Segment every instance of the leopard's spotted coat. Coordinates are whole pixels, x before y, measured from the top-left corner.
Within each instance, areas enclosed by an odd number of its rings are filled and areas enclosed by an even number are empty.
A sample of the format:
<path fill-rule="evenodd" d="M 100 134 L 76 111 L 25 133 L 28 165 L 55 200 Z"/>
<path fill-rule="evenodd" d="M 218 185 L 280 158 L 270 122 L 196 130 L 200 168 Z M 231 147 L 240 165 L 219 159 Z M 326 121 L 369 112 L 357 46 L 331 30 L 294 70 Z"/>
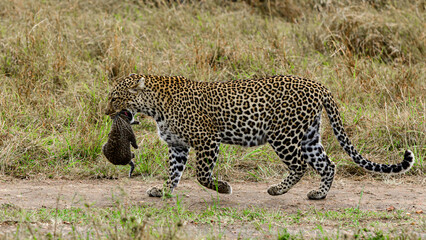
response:
<path fill-rule="evenodd" d="M 220 143 L 248 146 L 256 146 L 269 143 L 279 157 L 288 166 L 289 174 L 281 183 L 269 187 L 268 193 L 272 195 L 284 194 L 301 179 L 308 165 L 315 169 L 321 176 L 320 188 L 307 193 L 310 199 L 321 199 L 325 198 L 331 186 L 335 172 L 335 166 L 326 155 L 320 140 L 321 111 L 324 107 L 334 132 L 340 144 L 356 164 L 370 171 L 386 173 L 401 173 L 410 169 L 414 162 L 413 152 L 406 150 L 402 163 L 390 165 L 374 163 L 361 156 L 355 149 L 344 131 L 337 106 L 330 92 L 318 82 L 293 76 L 276 76 L 258 79 L 227 81 L 229 82 L 195 82 L 180 76 L 173 77 L 133 74 L 116 83 L 110 94 L 106 112 L 109 115 L 125 109 L 133 113 L 139 112 L 154 118 L 157 124 L 159 136 L 169 145 L 169 178 L 164 188 L 155 187 L 148 190 L 149 196 L 160 197 L 166 192 L 171 193 L 178 184 L 186 165 L 189 149 L 193 148 L 196 153 L 196 168 L 198 181 L 204 186 L 222 193 L 231 193 L 231 187 L 227 182 L 215 179 L 212 174 L 218 155 Z"/>

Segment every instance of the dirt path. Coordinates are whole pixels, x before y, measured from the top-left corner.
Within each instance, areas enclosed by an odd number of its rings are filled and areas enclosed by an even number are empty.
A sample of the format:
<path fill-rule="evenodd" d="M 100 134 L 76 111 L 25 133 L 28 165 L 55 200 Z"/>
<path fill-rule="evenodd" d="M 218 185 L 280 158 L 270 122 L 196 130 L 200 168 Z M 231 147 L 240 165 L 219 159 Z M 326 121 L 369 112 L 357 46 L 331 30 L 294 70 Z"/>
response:
<path fill-rule="evenodd" d="M 218 195 L 212 191 L 204 189 L 193 180 L 183 180 L 175 192 L 187 207 L 194 210 L 203 209 L 212 204 L 218 204 L 222 207 L 245 208 L 251 206 L 267 209 L 278 209 L 290 212 L 312 208 L 324 210 L 335 210 L 343 208 L 356 207 L 360 203 L 360 209 L 367 210 L 384 210 L 391 205 L 398 209 L 410 211 L 417 210 L 426 210 L 426 194 L 425 179 L 420 178 L 383 181 L 371 180 L 358 181 L 346 179 L 336 179 L 326 200 L 312 201 L 307 199 L 306 194 L 318 184 L 318 180 L 306 178 L 296 185 L 291 191 L 284 195 L 274 197 L 267 194 L 266 190 L 269 185 L 278 181 L 276 180 L 269 183 L 250 183 L 230 182 L 233 188 L 233 195 Z M 159 206 L 168 202 L 176 201 L 175 198 L 164 200 L 148 197 L 145 192 L 149 187 L 160 184 L 162 182 L 146 182 L 139 178 L 130 179 L 125 178 L 117 180 L 84 180 L 80 181 L 48 180 L 44 181 L 36 180 L 14 180 L 0 182 L 0 204 L 13 204 L 21 208 L 32 209 L 44 207 L 51 208 L 65 208 L 82 205 L 88 203 L 96 207 L 105 207 L 112 206 L 114 197 L 126 196 L 126 199 L 133 203 L 148 203 Z"/>

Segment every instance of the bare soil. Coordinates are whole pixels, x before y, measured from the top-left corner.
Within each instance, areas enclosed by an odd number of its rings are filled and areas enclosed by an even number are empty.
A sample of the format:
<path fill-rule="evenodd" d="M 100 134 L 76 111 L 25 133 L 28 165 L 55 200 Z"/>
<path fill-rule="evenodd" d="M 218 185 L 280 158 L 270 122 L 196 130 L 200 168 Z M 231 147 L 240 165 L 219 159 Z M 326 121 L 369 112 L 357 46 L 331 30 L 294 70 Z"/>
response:
<path fill-rule="evenodd" d="M 241 182 L 229 181 L 234 191 L 229 195 L 223 195 L 203 188 L 195 180 L 186 179 L 181 182 L 174 193 L 178 198 L 161 199 L 147 197 L 146 190 L 153 186 L 162 185 L 162 181 L 147 181 L 139 177 L 130 179 L 126 178 L 111 180 L 22 180 L 12 179 L 0 181 L 0 204 L 12 204 L 16 207 L 27 209 L 50 208 L 63 208 L 78 207 L 88 204 L 93 207 L 111 207 L 116 206 L 116 201 L 126 204 L 146 204 L 160 208 L 174 203 L 179 199 L 180 203 L 190 211 L 201 211 L 212 206 L 221 207 L 227 207 L 235 209 L 259 208 L 271 210 L 280 210 L 287 213 L 294 213 L 299 210 L 308 210 L 313 208 L 320 211 L 336 210 L 358 207 L 362 210 L 378 211 L 397 210 L 403 210 L 417 216 L 415 222 L 395 223 L 389 222 L 390 226 L 396 225 L 397 231 L 412 232 L 414 239 L 426 237 L 425 231 L 412 230 L 413 224 L 418 225 L 422 214 L 415 214 L 426 210 L 426 179 L 422 177 L 405 177 L 376 180 L 371 177 L 355 179 L 337 178 L 326 199 L 314 201 L 308 200 L 306 194 L 312 189 L 317 187 L 320 179 L 309 177 L 305 178 L 286 194 L 279 196 L 269 196 L 266 191 L 269 185 L 277 183 L 278 179 L 265 182 Z M 265 234 L 261 234 L 258 229 L 239 223 L 225 225 L 220 232 L 225 239 L 235 239 L 243 237 L 266 239 L 275 239 L 276 235 L 268 233 L 268 226 L 261 226 Z M 325 224 L 322 231 L 316 230 L 316 224 L 308 224 L 300 223 L 295 225 L 285 226 L 291 234 L 298 234 L 302 231 L 305 238 L 316 238 L 325 232 L 335 234 L 338 223 Z M 216 230 L 211 231 L 211 226 L 199 225 L 191 221 L 185 224 L 183 239 L 193 239 L 204 238 L 205 234 L 219 234 Z M 13 234 L 16 225 L 0 224 L 0 232 Z M 355 230 L 338 230 L 346 236 L 353 236 Z M 61 229 L 66 232 L 72 231 L 68 225 L 62 224 Z M 54 231 L 51 223 L 45 230 Z M 388 224 L 382 229 L 386 232 L 390 230 Z M 283 227 L 275 224 L 274 228 L 278 230 Z"/>
<path fill-rule="evenodd" d="M 233 188 L 233 193 L 229 195 L 217 194 L 216 192 L 204 189 L 194 180 L 183 180 L 175 190 L 174 194 L 179 195 L 179 200 L 190 209 L 198 210 L 203 209 L 213 204 L 223 207 L 243 208 L 256 207 L 267 209 L 285 210 L 287 212 L 292 212 L 313 208 L 324 210 L 335 210 L 359 206 L 360 210 L 385 210 L 392 205 L 394 208 L 408 211 L 419 210 L 426 211 L 426 179 L 418 177 L 412 178 L 391 179 L 380 181 L 369 178 L 368 180 L 336 179 L 326 199 L 322 200 L 308 200 L 306 194 L 312 189 L 316 188 L 319 183 L 319 179 L 305 178 L 286 194 L 279 196 L 269 196 L 266 191 L 268 186 L 279 181 L 261 182 L 229 182 Z M 0 204 L 13 204 L 18 207 L 28 209 L 47 208 L 80 206 L 87 203 L 95 207 L 106 207 L 114 205 L 114 199 L 123 195 L 132 203 L 148 203 L 158 206 L 175 201 L 175 198 L 163 200 L 156 198 L 151 198 L 145 193 L 147 189 L 153 186 L 163 184 L 159 181 L 144 181 L 139 178 L 123 178 L 115 180 L 83 180 L 79 181 L 55 180 L 8 180 L 0 183 Z"/>

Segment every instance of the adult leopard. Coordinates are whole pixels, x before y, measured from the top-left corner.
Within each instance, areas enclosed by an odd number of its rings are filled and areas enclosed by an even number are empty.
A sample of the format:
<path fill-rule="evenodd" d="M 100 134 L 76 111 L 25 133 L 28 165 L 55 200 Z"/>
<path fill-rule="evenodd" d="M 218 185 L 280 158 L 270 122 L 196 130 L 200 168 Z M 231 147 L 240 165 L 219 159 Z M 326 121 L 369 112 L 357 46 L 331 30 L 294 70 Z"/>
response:
<path fill-rule="evenodd" d="M 320 140 L 321 109 L 325 108 L 334 133 L 343 149 L 348 153 L 355 163 L 369 171 L 385 173 L 400 173 L 408 171 L 415 162 L 413 152 L 406 150 L 402 163 L 390 165 L 374 163 L 361 156 L 352 145 L 344 130 L 337 106 L 329 90 L 318 82 L 293 76 L 276 76 L 258 79 L 238 80 L 223 82 L 195 82 L 180 76 L 173 77 L 131 74 L 115 84 L 109 95 L 106 114 L 112 116 L 125 109 L 134 114 L 138 112 L 151 117 L 156 121 L 159 135 L 169 146 L 169 178 L 164 187 L 153 187 L 147 191 L 149 196 L 160 197 L 167 193 L 171 193 L 178 184 L 186 165 L 189 149 L 193 148 L 196 152 L 196 170 L 197 180 L 205 187 L 228 195 L 233 191 L 227 182 L 215 179 L 212 174 L 218 155 L 220 143 L 248 146 L 256 146 L 269 143 L 279 157 L 288 166 L 289 174 L 281 183 L 272 186 L 266 191 L 271 195 L 280 195 L 285 193 L 300 180 L 309 165 L 321 175 L 321 182 L 318 190 L 313 190 L 308 193 L 308 199 L 321 199 L 325 198 L 332 184 L 335 172 L 335 166 L 326 155 Z"/>

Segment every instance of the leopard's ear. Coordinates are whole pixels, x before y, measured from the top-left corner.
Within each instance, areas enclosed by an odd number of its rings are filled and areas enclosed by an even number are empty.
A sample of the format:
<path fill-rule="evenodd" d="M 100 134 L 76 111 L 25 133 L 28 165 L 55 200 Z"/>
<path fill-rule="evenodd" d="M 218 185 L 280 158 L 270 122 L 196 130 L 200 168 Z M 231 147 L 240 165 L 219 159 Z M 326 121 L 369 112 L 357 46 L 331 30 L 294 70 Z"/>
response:
<path fill-rule="evenodd" d="M 131 93 L 135 94 L 139 91 L 144 89 L 145 87 L 145 78 L 143 77 L 138 78 L 140 79 L 135 79 L 134 84 L 128 89 Z"/>

